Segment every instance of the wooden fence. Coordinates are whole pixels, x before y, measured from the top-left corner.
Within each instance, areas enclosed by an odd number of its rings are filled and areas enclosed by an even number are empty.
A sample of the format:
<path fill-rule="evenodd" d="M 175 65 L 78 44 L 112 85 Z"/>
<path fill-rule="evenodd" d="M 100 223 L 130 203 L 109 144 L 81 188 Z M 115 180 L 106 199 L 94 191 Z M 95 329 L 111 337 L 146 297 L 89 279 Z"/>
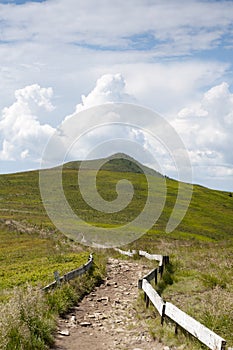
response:
<path fill-rule="evenodd" d="M 171 303 L 165 302 L 157 292 L 153 288 L 150 283 L 153 279 L 157 285 L 157 276 L 160 268 L 157 268 L 148 273 L 148 274 L 138 281 L 138 287 L 144 291 L 144 297 L 147 307 L 149 306 L 149 302 L 151 302 L 160 314 L 161 318 L 161 323 L 162 325 L 166 316 L 176 324 L 175 331 L 177 334 L 178 326 L 182 328 L 208 347 L 209 349 L 214 350 L 226 350 L 226 341 L 218 335 L 184 312 Z M 167 265 L 165 263 L 164 267 Z"/>
<path fill-rule="evenodd" d="M 132 257 L 136 254 L 143 256 L 150 260 L 155 260 L 159 262 L 159 266 L 151 271 L 141 279 L 139 279 L 138 284 L 138 288 L 144 290 L 144 299 L 148 308 L 150 302 L 154 305 L 161 317 L 161 325 L 166 317 L 171 320 L 175 323 L 175 332 L 177 333 L 179 327 L 180 327 L 196 338 L 202 343 L 206 345 L 209 349 L 214 350 L 226 350 L 226 341 L 218 335 L 187 314 L 171 303 L 164 301 L 161 297 L 151 285 L 150 283 L 153 279 L 157 285 L 158 279 L 159 274 L 161 279 L 164 270 L 169 262 L 169 257 L 167 256 L 152 254 L 150 254 L 144 251 L 131 251 L 126 252 L 119 249 L 115 249 L 122 254 Z M 228 350 L 233 350 L 229 348 L 228 348 Z"/>
<path fill-rule="evenodd" d="M 132 257 L 137 254 L 140 256 L 141 256 L 145 257 L 150 260 L 155 260 L 159 262 L 159 266 L 163 266 L 167 263 L 169 262 L 169 258 L 170 257 L 156 254 L 150 254 L 145 251 L 139 250 L 140 251 L 135 250 L 129 251 L 124 251 L 118 248 L 113 249 L 123 255 L 125 255 L 131 257 Z"/>
<path fill-rule="evenodd" d="M 226 346 L 226 341 L 215 333 L 194 319 L 169 302 L 165 302 L 165 308 L 164 315 L 168 317 L 172 320 L 178 325 L 187 331 L 210 349 L 215 350 L 224 350 Z"/>
<path fill-rule="evenodd" d="M 85 273 L 92 267 L 93 263 L 93 257 L 91 253 L 88 260 L 88 262 L 81 267 L 78 268 L 67 273 L 63 276 L 62 275 L 61 278 L 57 272 L 54 273 L 55 279 L 55 281 L 42 288 L 43 291 L 47 291 L 54 288 L 63 282 L 71 280 Z"/>

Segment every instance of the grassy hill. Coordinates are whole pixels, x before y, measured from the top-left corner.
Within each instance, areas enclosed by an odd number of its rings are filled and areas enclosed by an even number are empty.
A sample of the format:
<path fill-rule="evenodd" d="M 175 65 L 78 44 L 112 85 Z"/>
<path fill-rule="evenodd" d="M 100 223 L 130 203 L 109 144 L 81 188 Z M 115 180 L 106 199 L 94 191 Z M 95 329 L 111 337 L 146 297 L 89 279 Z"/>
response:
<path fill-rule="evenodd" d="M 141 238 L 125 248 L 138 248 L 171 256 L 174 268 L 173 283 L 168 285 L 162 292 L 165 299 L 171 301 L 218 333 L 228 341 L 228 346 L 233 345 L 233 282 L 232 278 L 233 256 L 233 199 L 228 192 L 210 190 L 201 186 L 194 186 L 193 195 L 188 211 L 180 225 L 171 233 L 165 233 L 165 227 L 175 203 L 178 187 L 178 182 L 165 177 L 167 188 L 166 204 L 160 218 L 150 230 Z M 1 236 L 0 247 L 0 259 L 3 263 L 8 275 L 16 269 L 16 265 L 20 266 L 23 260 L 29 261 L 35 259 L 37 265 L 41 263 L 38 256 L 44 261 L 48 262 L 47 256 L 51 256 L 51 269 L 54 265 L 52 252 L 56 251 L 57 242 L 66 241 L 57 231 L 47 215 L 40 196 L 39 185 L 39 171 L 32 171 L 16 174 L 0 175 L 0 215 L 1 219 L 0 232 Z M 97 188 L 101 196 L 106 200 L 113 200 L 117 197 L 116 185 L 119 180 L 125 178 L 132 182 L 134 186 L 134 197 L 128 206 L 118 213 L 110 214 L 102 213 L 89 207 L 82 198 L 77 181 L 78 170 L 81 162 L 69 162 L 63 168 L 63 186 L 67 199 L 73 210 L 85 220 L 93 225 L 107 227 L 122 225 L 136 217 L 144 207 L 147 197 L 147 182 L 142 170 L 146 170 L 128 157 L 118 155 L 118 159 L 111 159 L 99 170 L 97 178 Z M 155 320 L 153 327 L 163 340 L 164 336 L 169 342 L 169 329 L 165 332 Z M 84 170 L 87 180 L 95 166 L 95 161 L 89 161 L 88 169 Z M 7 288 L 14 282 L 6 280 L 3 271 L 0 276 L 3 288 Z M 69 256 L 74 248 L 73 244 L 66 244 L 67 260 L 72 259 Z M 146 169 L 150 176 L 160 178 L 161 175 L 152 170 Z M 27 276 L 27 280 L 33 281 L 38 274 Z M 79 252 L 87 248 L 76 245 Z M 27 248 L 37 246 L 37 252 Z M 57 257 L 55 253 L 54 260 L 66 259 Z M 33 239 L 34 243 L 27 243 L 29 239 Z M 63 255 L 59 249 L 58 256 Z M 44 232 L 44 237 L 38 237 Z M 57 234 L 57 240 L 52 238 Z M 40 282 L 46 280 L 41 277 Z"/>

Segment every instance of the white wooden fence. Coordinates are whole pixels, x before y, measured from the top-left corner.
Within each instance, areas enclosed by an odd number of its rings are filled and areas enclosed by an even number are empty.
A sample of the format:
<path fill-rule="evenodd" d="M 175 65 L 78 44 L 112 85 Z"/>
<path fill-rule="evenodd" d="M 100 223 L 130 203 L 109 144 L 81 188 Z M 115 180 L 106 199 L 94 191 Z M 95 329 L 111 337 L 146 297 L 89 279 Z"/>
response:
<path fill-rule="evenodd" d="M 162 317 L 163 317 L 164 313 L 165 303 L 163 300 L 146 279 L 143 279 L 142 282 L 142 289 L 144 290 L 145 294 L 149 299 L 146 299 L 147 304 L 148 306 L 149 300 L 150 300 L 157 310 Z"/>
<path fill-rule="evenodd" d="M 188 315 L 172 304 L 166 301 L 164 315 L 168 317 L 181 327 L 187 331 L 210 349 L 215 350 L 224 350 L 226 346 L 226 341 L 215 333 Z"/>
<path fill-rule="evenodd" d="M 163 324 L 164 318 L 167 317 L 171 320 L 176 323 L 176 334 L 178 325 L 179 326 L 196 338 L 210 349 L 213 350 L 226 350 L 226 341 L 218 335 L 211 330 L 206 327 L 184 312 L 171 303 L 164 301 L 161 297 L 154 289 L 149 282 L 154 279 L 157 284 L 157 280 L 158 268 L 151 271 L 138 282 L 138 287 L 144 291 L 145 295 L 146 306 L 148 307 L 150 300 L 161 316 L 161 324 Z"/>
<path fill-rule="evenodd" d="M 157 310 L 161 317 L 161 324 L 163 324 L 165 317 L 173 321 L 176 325 L 175 330 L 177 334 L 178 326 L 182 328 L 196 338 L 202 343 L 206 345 L 209 349 L 214 350 L 226 350 L 226 341 L 221 337 L 203 325 L 171 303 L 164 301 L 151 285 L 150 283 L 153 279 L 157 285 L 158 273 L 162 277 L 163 272 L 166 265 L 169 261 L 169 257 L 167 256 L 152 254 L 150 254 L 144 251 L 138 251 L 126 252 L 119 249 L 115 249 L 122 254 L 132 257 L 136 254 L 143 256 L 150 260 L 155 260 L 159 262 L 159 267 L 154 269 L 138 281 L 138 288 L 144 290 L 144 297 L 147 307 L 149 306 L 149 302 L 151 302 Z M 228 350 L 233 350 L 229 348 L 228 348 Z"/>

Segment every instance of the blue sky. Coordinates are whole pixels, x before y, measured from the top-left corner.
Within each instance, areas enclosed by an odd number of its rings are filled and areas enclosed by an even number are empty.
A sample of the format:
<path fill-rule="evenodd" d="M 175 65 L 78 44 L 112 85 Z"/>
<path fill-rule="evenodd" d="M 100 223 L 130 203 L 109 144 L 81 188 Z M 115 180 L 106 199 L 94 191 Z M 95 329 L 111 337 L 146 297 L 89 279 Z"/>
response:
<path fill-rule="evenodd" d="M 37 3 L 42 2 L 47 0 L 1 0 L 0 3 L 1 4 L 14 4 L 19 5 L 31 2 L 39 2 Z"/>
<path fill-rule="evenodd" d="M 97 1 L 65 0 L 29 1 L 19 0 L 15 1 L 0 1 L 0 151 L 0 173 L 20 171 L 39 167 L 43 149 L 51 135 L 62 122 L 76 111 L 106 102 L 130 102 L 152 109 L 162 115 L 175 129 L 183 141 L 189 153 L 193 171 L 193 182 L 213 188 L 223 189 L 233 192 L 233 143 L 232 139 L 233 125 L 233 1 L 178 0 L 163 1 L 135 0 L 111 2 L 104 0 Z M 164 173 L 171 177 L 175 176 L 174 168 L 167 159 L 158 154 L 158 158 Z M 82 157 L 87 146 L 86 139 L 76 156 L 78 160 Z M 144 137 L 140 137 L 146 148 L 149 144 Z M 90 146 L 95 144 L 95 137 L 88 141 Z"/>

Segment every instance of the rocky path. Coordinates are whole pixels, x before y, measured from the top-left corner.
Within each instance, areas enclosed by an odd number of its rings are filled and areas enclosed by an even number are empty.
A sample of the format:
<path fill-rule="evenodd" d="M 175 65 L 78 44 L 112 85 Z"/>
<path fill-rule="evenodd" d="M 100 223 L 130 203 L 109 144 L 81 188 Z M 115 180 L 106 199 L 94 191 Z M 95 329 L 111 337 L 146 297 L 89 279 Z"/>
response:
<path fill-rule="evenodd" d="M 73 313 L 68 316 L 67 320 L 59 320 L 59 327 L 54 350 L 125 350 L 158 350 L 169 349 L 151 338 L 147 330 L 144 320 L 139 320 L 137 314 L 135 306 L 138 295 L 138 279 L 148 272 L 148 268 L 143 266 L 141 262 L 127 261 L 110 258 L 107 267 L 107 277 L 103 285 L 97 288 L 89 295 L 75 308 Z"/>

